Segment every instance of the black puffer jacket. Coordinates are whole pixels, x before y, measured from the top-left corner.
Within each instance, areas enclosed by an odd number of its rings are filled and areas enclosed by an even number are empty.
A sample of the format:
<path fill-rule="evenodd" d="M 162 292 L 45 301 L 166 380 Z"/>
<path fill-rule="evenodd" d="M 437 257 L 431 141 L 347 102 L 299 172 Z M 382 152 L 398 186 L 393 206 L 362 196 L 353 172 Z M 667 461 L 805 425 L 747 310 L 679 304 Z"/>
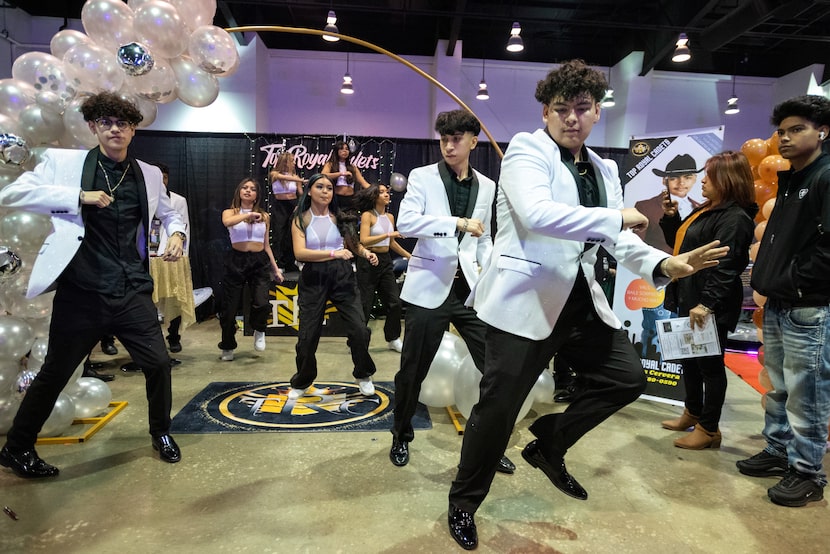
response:
<path fill-rule="evenodd" d="M 729 252 L 716 267 L 702 270 L 691 276 L 672 282 L 666 289 L 664 307 L 686 317 L 691 309 L 700 303 L 714 310 L 717 325 L 734 331 L 740 315 L 743 297 L 741 275 L 749 261 L 749 248 L 753 239 L 755 223 L 753 219 L 759 210 L 756 204 L 743 208 L 733 202 L 729 201 L 701 213 L 686 231 L 679 252 L 683 253 L 718 239 L 722 246 L 730 246 Z M 665 216 L 659 221 L 668 244 L 674 247 L 676 234 L 682 223 L 678 214 L 672 217 Z"/>

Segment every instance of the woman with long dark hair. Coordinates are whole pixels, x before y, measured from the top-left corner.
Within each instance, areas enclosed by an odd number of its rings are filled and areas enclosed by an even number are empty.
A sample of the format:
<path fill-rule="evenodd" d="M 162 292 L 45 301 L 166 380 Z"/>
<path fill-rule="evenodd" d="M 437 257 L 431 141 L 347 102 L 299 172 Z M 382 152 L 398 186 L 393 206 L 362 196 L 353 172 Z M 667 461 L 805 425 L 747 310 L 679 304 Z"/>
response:
<path fill-rule="evenodd" d="M 291 227 L 295 259 L 302 264 L 298 286 L 299 327 L 296 354 L 297 371 L 290 381 L 289 400 L 297 400 L 311 387 L 317 375 L 316 352 L 322 330 L 327 301 L 332 301 L 347 329 L 348 342 L 354 367 L 353 373 L 361 393 L 366 397 L 375 394 L 371 377 L 377 369 L 368 351 L 370 335 L 362 312 L 352 259 L 355 255 L 365 258 L 372 266 L 378 263 L 377 256 L 358 243 L 354 215 L 338 209 L 333 184 L 324 174 L 311 175 L 299 204 Z"/>
<path fill-rule="evenodd" d="M 222 280 L 223 300 L 220 318 L 222 337 L 219 347 L 222 351 L 221 360 L 232 361 L 237 344 L 235 337 L 237 329 L 236 316 L 245 283 L 250 284 L 251 292 L 250 323 L 254 331 L 254 347 L 256 351 L 265 351 L 265 335 L 268 317 L 271 312 L 269 293 L 272 279 L 282 282 L 283 275 L 274 258 L 268 239 L 270 220 L 268 213 L 260 206 L 260 192 L 258 183 L 250 178 L 245 178 L 236 186 L 231 206 L 222 212 L 222 222 L 228 230 L 232 247 L 226 259 L 224 276 Z"/>
<path fill-rule="evenodd" d="M 685 410 L 679 418 L 661 422 L 664 428 L 681 432 L 693 427 L 693 432 L 673 442 L 676 447 L 689 449 L 719 448 L 722 440 L 719 423 L 727 385 L 723 351 L 728 331 L 735 329 L 742 308 L 743 290 L 741 276 L 749 261 L 748 253 L 754 232 L 754 220 L 758 207 L 754 200 L 754 183 L 750 166 L 744 154 L 727 150 L 706 160 L 702 181 L 702 194 L 706 201 L 681 221 L 676 204 L 665 191 L 663 200 L 664 214 L 660 224 L 667 242 L 674 250 L 674 254 L 684 253 L 717 239 L 723 246 L 729 246 L 729 252 L 716 267 L 701 270 L 688 278 L 673 281 L 666 289 L 665 307 L 681 316 L 688 316 L 693 329 L 703 325 L 708 315 L 713 316 L 722 351 L 719 355 L 684 359 Z"/>
<path fill-rule="evenodd" d="M 273 241 L 275 258 L 278 264 L 288 272 L 295 269 L 290 227 L 292 216 L 297 204 L 298 196 L 302 194 L 304 179 L 297 174 L 294 156 L 291 152 L 284 152 L 279 155 L 275 164 L 269 173 L 269 179 L 273 196 L 271 228 L 275 236 Z"/>
<path fill-rule="evenodd" d="M 338 198 L 339 206 L 342 211 L 354 211 L 352 202 L 356 189 L 368 188 L 369 184 L 363 177 L 359 169 L 349 162 L 351 151 L 348 144 L 341 140 L 335 143 L 328 159 L 320 172 L 327 177 L 334 185 L 334 191 Z"/>

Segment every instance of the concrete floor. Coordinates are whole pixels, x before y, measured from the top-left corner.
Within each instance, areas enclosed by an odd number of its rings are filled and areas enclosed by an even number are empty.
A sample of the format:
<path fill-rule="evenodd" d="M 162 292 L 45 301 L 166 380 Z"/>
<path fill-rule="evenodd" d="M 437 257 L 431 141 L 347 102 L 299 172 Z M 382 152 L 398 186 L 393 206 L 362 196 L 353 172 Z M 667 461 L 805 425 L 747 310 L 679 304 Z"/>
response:
<path fill-rule="evenodd" d="M 424 553 L 461 552 L 446 530 L 447 493 L 458 459 L 461 441 L 444 410 L 429 408 L 434 428 L 419 432 L 411 446 L 412 460 L 404 469 L 392 466 L 387 457 L 392 436 L 387 432 L 271 433 L 176 435 L 184 459 L 174 466 L 159 461 L 152 451 L 147 431 L 143 376 L 116 370 L 127 359 L 123 352 L 111 358 L 97 352 L 96 359 L 109 362 L 118 377 L 111 384 L 114 400 L 129 400 L 129 406 L 89 441 L 83 444 L 38 446 L 39 455 L 62 470 L 58 479 L 30 482 L 0 470 L 0 504 L 13 508 L 19 521 L 0 516 L 0 552 L 127 553 L 135 552 Z M 722 424 L 723 448 L 712 451 L 683 451 L 671 445 L 677 434 L 660 428 L 659 422 L 680 412 L 675 406 L 640 400 L 618 413 L 588 435 L 567 454 L 568 469 L 590 492 L 586 503 L 566 497 L 520 457 L 521 448 L 533 438 L 527 429 L 537 411 L 562 410 L 564 405 L 538 404 L 516 427 L 507 453 L 519 468 L 513 476 L 497 475 L 491 493 L 477 514 L 481 553 L 703 553 L 828 552 L 828 500 L 793 509 L 772 505 L 765 492 L 776 481 L 738 475 L 734 462 L 761 450 L 763 417 L 758 393 L 731 374 Z M 216 319 L 186 329 L 180 366 L 174 369 L 174 414 L 211 381 L 285 381 L 294 371 L 294 338 L 269 336 L 266 352 L 254 353 L 251 337 L 242 337 L 235 362 L 221 362 L 216 346 L 220 333 Z M 345 338 L 323 338 L 319 353 L 321 379 L 350 380 Z M 376 321 L 372 352 L 378 367 L 377 381 L 393 381 L 400 355 L 387 350 Z"/>

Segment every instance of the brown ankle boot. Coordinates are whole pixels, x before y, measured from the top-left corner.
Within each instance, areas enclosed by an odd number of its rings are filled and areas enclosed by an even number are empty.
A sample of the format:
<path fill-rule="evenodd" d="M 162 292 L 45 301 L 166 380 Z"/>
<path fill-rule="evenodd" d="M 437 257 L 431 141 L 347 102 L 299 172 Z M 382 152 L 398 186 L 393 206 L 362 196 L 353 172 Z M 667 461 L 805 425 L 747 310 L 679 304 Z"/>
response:
<path fill-rule="evenodd" d="M 671 420 L 666 420 L 661 423 L 663 428 L 675 431 L 684 431 L 694 426 L 698 423 L 699 417 L 691 414 L 685 408 L 683 414 L 678 418 Z"/>
<path fill-rule="evenodd" d="M 703 428 L 700 424 L 696 424 L 693 431 L 687 435 L 674 441 L 674 446 L 685 449 L 700 450 L 710 448 L 716 449 L 720 447 L 722 439 L 721 431 L 710 432 Z"/>

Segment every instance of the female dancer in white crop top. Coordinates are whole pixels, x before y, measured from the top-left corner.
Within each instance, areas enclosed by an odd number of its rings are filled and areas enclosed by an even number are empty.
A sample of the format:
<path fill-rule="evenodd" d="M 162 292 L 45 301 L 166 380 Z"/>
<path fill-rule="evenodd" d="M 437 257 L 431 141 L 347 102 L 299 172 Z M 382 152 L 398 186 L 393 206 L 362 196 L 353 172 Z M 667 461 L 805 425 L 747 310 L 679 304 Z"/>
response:
<path fill-rule="evenodd" d="M 384 326 L 384 336 L 390 350 L 401 352 L 401 319 L 402 311 L 398 285 L 395 278 L 390 250 L 409 260 L 410 254 L 394 239 L 401 238 L 400 232 L 395 231 L 393 215 L 386 211 L 391 199 L 389 187 L 383 184 L 375 184 L 358 192 L 354 198 L 354 205 L 361 211 L 360 240 L 363 245 L 377 255 L 379 261 L 376 267 L 362 260 L 357 260 L 357 279 L 361 295 L 365 319 L 369 321 L 376 290 L 378 296 L 387 310 Z"/>
<path fill-rule="evenodd" d="M 222 337 L 219 347 L 222 351 L 221 360 L 232 361 L 237 344 L 235 337 L 237 328 L 236 317 L 245 283 L 249 284 L 251 292 L 250 323 L 254 331 L 254 347 L 256 351 L 264 351 L 267 319 L 271 311 L 269 296 L 272 279 L 282 283 L 283 275 L 274 259 L 268 238 L 269 216 L 260 205 L 259 185 L 252 179 L 248 178 L 242 180 L 236 188 L 230 208 L 223 211 L 222 222 L 228 230 L 232 247 L 226 259 L 224 276 L 222 282 L 223 300 L 220 318 Z"/>
<path fill-rule="evenodd" d="M 269 179 L 273 196 L 271 227 L 273 231 L 273 246 L 274 256 L 278 265 L 288 271 L 296 270 L 290 230 L 291 218 L 297 203 L 298 196 L 302 194 L 303 178 L 297 175 L 294 155 L 290 152 L 284 152 L 279 155 L 275 164 L 269 174 Z"/>
<path fill-rule="evenodd" d="M 343 141 L 336 141 L 330 155 L 321 172 L 334 184 L 334 191 L 338 198 L 339 207 L 343 211 L 355 211 L 352 202 L 352 198 L 355 193 L 355 182 L 361 189 L 366 188 L 370 185 L 363 177 L 359 169 L 348 162 L 351 152 L 347 143 Z"/>
<path fill-rule="evenodd" d="M 347 328 L 348 343 L 354 367 L 353 372 L 361 393 L 367 397 L 375 394 L 371 378 L 377 369 L 368 351 L 370 335 L 362 311 L 351 259 L 356 255 L 363 257 L 373 265 L 378 263 L 377 256 L 358 243 L 354 226 L 354 216 L 338 210 L 334 197 L 334 187 L 329 179 L 320 173 L 311 177 L 301 199 L 291 227 L 295 258 L 303 264 L 298 284 L 299 329 L 296 350 L 296 371 L 290 382 L 289 401 L 296 401 L 311 387 L 317 375 L 316 351 L 322 331 L 327 301 L 331 301 Z"/>

